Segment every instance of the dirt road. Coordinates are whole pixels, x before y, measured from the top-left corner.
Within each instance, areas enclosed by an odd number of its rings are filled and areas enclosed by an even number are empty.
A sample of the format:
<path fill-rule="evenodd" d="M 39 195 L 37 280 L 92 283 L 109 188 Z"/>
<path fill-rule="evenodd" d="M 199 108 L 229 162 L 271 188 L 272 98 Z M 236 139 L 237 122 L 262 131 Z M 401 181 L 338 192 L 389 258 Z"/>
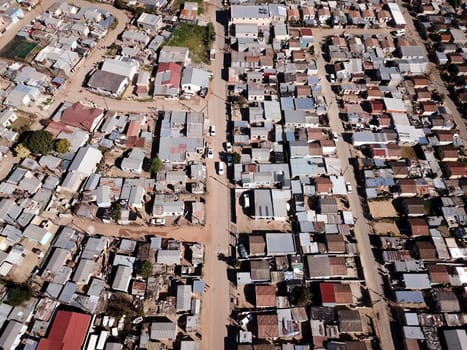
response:
<path fill-rule="evenodd" d="M 343 140 L 341 136 L 344 130 L 342 123 L 339 118 L 339 110 L 329 83 L 326 78 L 325 73 L 325 63 L 321 53 L 320 44 L 322 38 L 331 32 L 338 34 L 335 30 L 319 30 L 314 31 L 315 39 L 315 51 L 317 59 L 318 72 L 321 83 L 323 93 L 328 105 L 328 113 L 330 126 L 333 131 L 338 133 L 339 137 L 336 145 L 337 157 L 340 159 L 342 172 L 346 182 L 350 182 L 354 191 L 348 196 L 353 215 L 356 219 L 354 230 L 358 245 L 359 255 L 363 269 L 366 285 L 369 290 L 374 312 L 380 317 L 373 317 L 376 334 L 380 340 L 382 349 L 389 350 L 393 350 L 394 346 L 390 324 L 391 320 L 387 306 L 381 296 L 384 295 L 382 279 L 378 272 L 378 265 L 375 261 L 370 243 L 369 236 L 372 231 L 364 216 L 363 210 L 357 190 L 357 185 L 353 171 L 349 161 L 351 155 L 348 144 Z M 352 34 L 361 34 L 359 30 L 352 30 Z M 382 34 L 388 30 L 376 30 Z M 350 30 L 340 30 L 341 33 L 345 31 L 349 34 Z"/>
<path fill-rule="evenodd" d="M 209 287 L 203 299 L 201 313 L 201 327 L 203 336 L 201 345 L 201 349 L 224 349 L 224 342 L 227 335 L 227 326 L 229 322 L 230 306 L 229 296 L 230 292 L 230 286 L 227 277 L 227 265 L 222 261 L 218 261 L 218 253 L 228 255 L 229 241 L 230 211 L 229 188 L 226 177 L 217 175 L 215 168 L 215 162 L 220 161 L 223 150 L 223 145 L 226 140 L 226 115 L 225 104 L 226 88 L 225 83 L 222 79 L 223 59 L 222 50 L 224 46 L 224 27 L 216 21 L 216 12 L 220 6 L 220 0 L 214 0 L 209 3 L 205 3 L 210 20 L 215 25 L 216 37 L 213 46 L 216 50 L 217 54 L 211 68 L 214 74 L 211 84 L 206 112 L 209 118 L 209 124 L 216 126 L 216 136 L 207 141 L 214 150 L 215 158 L 207 161 L 207 186 L 208 190 L 206 219 L 209 238 L 205 253 L 205 263 L 204 278 L 206 283 Z"/>

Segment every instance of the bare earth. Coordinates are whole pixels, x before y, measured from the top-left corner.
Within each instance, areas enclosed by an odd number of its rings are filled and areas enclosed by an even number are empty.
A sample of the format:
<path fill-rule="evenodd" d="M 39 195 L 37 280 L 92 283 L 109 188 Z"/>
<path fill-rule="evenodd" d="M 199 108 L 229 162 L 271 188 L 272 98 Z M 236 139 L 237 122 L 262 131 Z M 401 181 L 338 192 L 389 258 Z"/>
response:
<path fill-rule="evenodd" d="M 398 214 L 393 205 L 391 200 L 386 200 L 388 201 L 369 201 L 368 203 L 370 211 L 371 214 L 374 219 L 387 218 L 394 217 L 398 217 Z"/>
<path fill-rule="evenodd" d="M 393 221 L 387 220 L 389 221 L 380 222 L 376 222 L 372 224 L 375 234 L 387 235 L 386 234 L 390 232 L 392 236 L 400 236 L 400 232 L 398 227 L 397 226 L 394 221 Z"/>

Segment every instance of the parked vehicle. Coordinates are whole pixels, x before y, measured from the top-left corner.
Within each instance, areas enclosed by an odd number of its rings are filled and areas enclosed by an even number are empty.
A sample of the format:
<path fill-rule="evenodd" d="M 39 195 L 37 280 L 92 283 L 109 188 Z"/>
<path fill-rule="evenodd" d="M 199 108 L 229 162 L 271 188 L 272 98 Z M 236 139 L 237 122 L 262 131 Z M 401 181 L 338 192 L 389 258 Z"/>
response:
<path fill-rule="evenodd" d="M 212 159 L 214 158 L 214 153 L 212 148 L 210 146 L 207 150 L 207 158 Z"/>
<path fill-rule="evenodd" d="M 218 175 L 224 175 L 225 173 L 225 167 L 224 162 L 220 161 L 219 161 L 217 165 Z"/>

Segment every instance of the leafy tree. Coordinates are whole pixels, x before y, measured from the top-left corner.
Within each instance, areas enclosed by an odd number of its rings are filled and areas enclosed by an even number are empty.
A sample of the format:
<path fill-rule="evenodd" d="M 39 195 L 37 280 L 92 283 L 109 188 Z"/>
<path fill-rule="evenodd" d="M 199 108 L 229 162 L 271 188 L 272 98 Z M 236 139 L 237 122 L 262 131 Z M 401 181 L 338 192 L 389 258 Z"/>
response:
<path fill-rule="evenodd" d="M 33 292 L 30 286 L 26 284 L 18 284 L 11 287 L 8 294 L 8 301 L 10 305 L 15 307 L 21 305 L 32 298 L 33 294 Z"/>
<path fill-rule="evenodd" d="M 67 139 L 59 139 L 55 141 L 54 146 L 55 151 L 59 153 L 66 153 L 70 150 L 71 144 L 69 140 Z"/>
<path fill-rule="evenodd" d="M 313 297 L 313 295 L 310 289 L 311 288 L 303 287 L 296 287 L 292 292 L 292 298 L 293 303 L 297 306 L 307 306 L 312 303 Z"/>
<path fill-rule="evenodd" d="M 115 222 L 118 222 L 121 218 L 121 211 L 122 207 L 120 203 L 116 202 L 114 202 L 111 208 L 109 217 Z"/>
<path fill-rule="evenodd" d="M 151 167 L 150 169 L 152 173 L 157 173 L 161 171 L 164 166 L 164 165 L 161 159 L 157 157 L 154 157 L 151 161 Z"/>
<path fill-rule="evenodd" d="M 15 150 L 16 155 L 20 158 L 25 158 L 29 157 L 30 153 L 31 153 L 29 149 L 22 143 L 21 143 L 17 145 L 14 150 Z"/>
<path fill-rule="evenodd" d="M 45 155 L 49 153 L 53 148 L 54 143 L 53 141 L 53 137 L 51 133 L 45 130 L 39 130 L 37 131 L 27 132 L 24 138 L 24 145 L 34 154 L 41 154 Z"/>
<path fill-rule="evenodd" d="M 152 263 L 146 260 L 140 266 L 138 272 L 144 279 L 146 279 L 152 275 L 153 271 L 153 267 Z"/>

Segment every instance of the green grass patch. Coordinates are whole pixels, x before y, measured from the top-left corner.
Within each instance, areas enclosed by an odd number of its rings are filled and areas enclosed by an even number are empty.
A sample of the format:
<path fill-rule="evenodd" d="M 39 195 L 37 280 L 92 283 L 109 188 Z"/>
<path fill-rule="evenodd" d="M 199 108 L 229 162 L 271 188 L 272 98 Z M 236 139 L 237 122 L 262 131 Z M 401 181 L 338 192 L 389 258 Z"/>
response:
<path fill-rule="evenodd" d="M 19 37 L 14 37 L 0 52 L 0 56 L 7 58 L 7 59 L 27 61 L 28 57 L 31 57 L 34 52 L 38 52 L 41 48 L 38 43 L 24 39 Z"/>
<path fill-rule="evenodd" d="M 173 34 L 167 45 L 174 46 L 187 47 L 190 51 L 190 55 L 193 62 L 198 63 L 202 62 L 209 63 L 209 52 L 212 42 L 215 37 L 214 26 L 210 23 L 204 27 L 196 25 L 184 23 L 179 23 L 173 32 Z"/>
<path fill-rule="evenodd" d="M 204 10 L 203 5 L 203 0 L 175 0 L 173 3 L 171 8 L 175 11 L 180 10 L 184 7 L 183 6 L 186 1 L 199 3 L 198 4 L 198 14 L 203 14 Z"/>

